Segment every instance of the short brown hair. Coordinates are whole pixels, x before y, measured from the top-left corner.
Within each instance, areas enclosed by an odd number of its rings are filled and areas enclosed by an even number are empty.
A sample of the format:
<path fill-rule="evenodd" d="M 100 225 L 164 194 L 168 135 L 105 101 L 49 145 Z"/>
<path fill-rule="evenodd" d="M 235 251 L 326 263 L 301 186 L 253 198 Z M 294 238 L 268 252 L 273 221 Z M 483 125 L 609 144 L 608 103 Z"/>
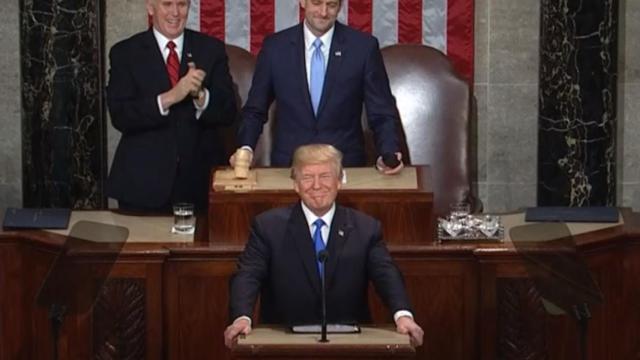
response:
<path fill-rule="evenodd" d="M 328 163 L 332 163 L 336 171 L 336 174 L 340 180 L 343 174 L 342 163 L 343 154 L 333 146 L 328 144 L 311 144 L 298 147 L 294 152 L 291 170 L 291 178 L 295 180 L 296 170 L 299 170 L 302 166 Z"/>

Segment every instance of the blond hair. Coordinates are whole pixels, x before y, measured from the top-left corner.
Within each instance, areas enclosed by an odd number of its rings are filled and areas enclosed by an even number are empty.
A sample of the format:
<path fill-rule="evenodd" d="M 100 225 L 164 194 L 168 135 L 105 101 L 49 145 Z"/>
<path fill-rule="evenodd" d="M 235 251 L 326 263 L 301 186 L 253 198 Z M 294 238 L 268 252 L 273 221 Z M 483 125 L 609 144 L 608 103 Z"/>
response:
<path fill-rule="evenodd" d="M 343 154 L 333 146 L 328 144 L 310 144 L 298 147 L 294 152 L 291 170 L 291 178 L 295 180 L 295 175 L 303 166 L 320 164 L 331 163 L 336 171 L 336 175 L 340 180 L 343 174 L 342 163 Z"/>

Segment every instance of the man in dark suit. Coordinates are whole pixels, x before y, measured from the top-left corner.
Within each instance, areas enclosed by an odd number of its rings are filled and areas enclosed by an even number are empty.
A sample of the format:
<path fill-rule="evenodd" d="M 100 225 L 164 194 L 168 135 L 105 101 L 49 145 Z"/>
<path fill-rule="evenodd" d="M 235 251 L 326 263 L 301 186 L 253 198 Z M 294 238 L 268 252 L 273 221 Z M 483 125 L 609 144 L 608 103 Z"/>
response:
<path fill-rule="evenodd" d="M 300 24 L 272 35 L 265 40 L 258 58 L 250 92 L 242 113 L 242 123 L 238 134 L 239 145 L 246 149 L 254 149 L 262 131 L 271 103 L 276 100 L 276 117 L 271 162 L 272 166 L 289 166 L 294 151 L 298 146 L 311 143 L 331 143 L 344 154 L 344 166 L 364 166 L 366 161 L 361 120 L 363 103 L 366 109 L 369 127 L 373 130 L 378 154 L 395 156 L 401 161 L 396 125 L 398 114 L 391 91 L 377 40 L 373 36 L 357 31 L 335 21 L 342 4 L 341 0 L 299 0 L 305 12 L 305 20 Z M 378 169 L 385 173 L 395 173 L 401 170 L 402 162 L 387 167 L 380 156 L 377 162 Z M 235 167 L 235 158 L 231 157 L 231 165 Z"/>
<path fill-rule="evenodd" d="M 239 260 L 238 269 L 230 281 L 230 318 L 234 322 L 225 330 L 225 344 L 230 348 L 237 336 L 251 331 L 253 309 L 260 291 L 261 322 L 271 324 L 319 324 L 321 320 L 321 264 L 317 260 L 317 254 L 324 249 L 329 253 L 326 265 L 327 323 L 355 323 L 370 322 L 367 294 L 368 282 L 372 281 L 378 294 L 392 312 L 398 332 L 410 335 L 413 344 L 417 346 L 422 343 L 423 331 L 414 321 L 402 277 L 382 240 L 380 222 L 358 211 L 334 204 L 342 179 L 341 153 L 332 146 L 314 144 L 300 147 L 294 154 L 292 172 L 295 189 L 302 201 L 290 207 L 269 210 L 256 217 L 251 228 L 249 240 Z"/>
<path fill-rule="evenodd" d="M 236 117 L 237 109 L 224 44 L 219 40 L 185 29 L 189 5 L 188 0 L 147 0 L 147 11 L 153 18 L 153 28 L 113 45 L 110 54 L 111 66 L 107 97 L 112 123 L 122 134 L 113 162 L 107 185 L 107 195 L 119 201 L 119 206 L 124 209 L 157 211 L 169 209 L 174 202 L 190 202 L 202 209 L 206 204 L 210 166 L 225 163 L 228 154 L 224 154 L 218 126 L 231 124 Z"/>

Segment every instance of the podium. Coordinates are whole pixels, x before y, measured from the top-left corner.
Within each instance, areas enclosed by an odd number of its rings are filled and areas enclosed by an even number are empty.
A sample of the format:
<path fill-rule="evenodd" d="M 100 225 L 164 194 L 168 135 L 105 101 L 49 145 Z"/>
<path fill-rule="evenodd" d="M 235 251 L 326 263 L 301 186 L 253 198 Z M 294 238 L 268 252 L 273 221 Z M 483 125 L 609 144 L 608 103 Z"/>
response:
<path fill-rule="evenodd" d="M 400 174 L 391 176 L 381 174 L 373 168 L 345 168 L 346 180 L 338 194 L 337 200 L 339 204 L 357 209 L 381 221 L 385 241 L 395 244 L 416 244 L 432 242 L 434 238 L 433 199 L 430 168 L 426 166 L 406 167 Z M 246 242 L 252 219 L 260 213 L 273 208 L 287 206 L 299 201 L 299 196 L 294 191 L 289 169 L 279 168 L 252 168 L 252 176 L 246 181 L 233 179 L 233 170 L 217 169 L 212 176 L 212 184 L 209 196 L 208 238 L 210 243 L 242 244 Z"/>
<path fill-rule="evenodd" d="M 328 334 L 329 343 L 319 343 L 320 334 L 294 334 L 282 327 L 258 326 L 248 336 L 239 338 L 237 345 L 232 350 L 232 355 L 234 359 L 244 360 L 260 358 L 281 359 L 281 358 L 298 359 L 386 359 L 394 358 L 401 359 L 415 358 L 415 349 L 411 346 L 408 335 L 399 334 L 391 327 L 361 327 L 361 333 L 353 334 Z"/>

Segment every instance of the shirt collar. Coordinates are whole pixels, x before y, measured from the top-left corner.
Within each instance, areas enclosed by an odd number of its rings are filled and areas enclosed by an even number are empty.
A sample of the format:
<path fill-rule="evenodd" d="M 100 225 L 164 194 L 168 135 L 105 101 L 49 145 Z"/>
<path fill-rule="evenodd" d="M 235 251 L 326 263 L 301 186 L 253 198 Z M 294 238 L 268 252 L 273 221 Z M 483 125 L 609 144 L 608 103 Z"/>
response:
<path fill-rule="evenodd" d="M 316 215 L 301 201 L 302 210 L 310 229 L 313 224 L 319 217 Z M 335 201 L 329 210 L 324 215 L 320 217 L 325 223 L 326 225 L 330 227 L 333 218 L 335 214 L 336 208 Z"/>
<path fill-rule="evenodd" d="M 305 43 L 305 47 L 307 50 L 311 50 L 313 46 L 313 43 L 317 37 L 309 29 L 305 19 L 303 23 L 303 28 Z M 319 37 L 323 44 L 323 48 L 327 50 L 331 42 L 335 29 L 335 23 L 326 33 Z"/>
<path fill-rule="evenodd" d="M 175 49 L 179 57 L 181 56 L 184 40 L 184 32 L 176 38 L 174 39 L 169 39 L 162 34 L 153 27 L 153 33 L 158 45 L 161 52 L 162 52 L 166 49 L 167 43 L 171 40 L 174 42 L 176 46 Z"/>

